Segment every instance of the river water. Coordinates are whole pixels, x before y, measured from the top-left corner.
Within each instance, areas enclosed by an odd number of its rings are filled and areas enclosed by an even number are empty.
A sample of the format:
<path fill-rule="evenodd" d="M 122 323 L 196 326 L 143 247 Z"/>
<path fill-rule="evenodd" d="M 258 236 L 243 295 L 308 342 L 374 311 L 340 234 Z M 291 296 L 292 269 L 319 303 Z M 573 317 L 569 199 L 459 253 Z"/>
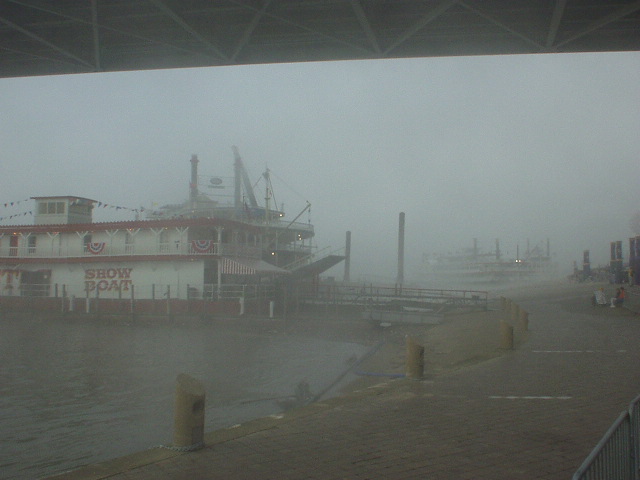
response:
<path fill-rule="evenodd" d="M 299 382 L 307 382 L 313 395 L 322 392 L 347 370 L 354 358 L 359 358 L 369 349 L 365 345 L 284 334 L 269 326 L 254 328 L 231 328 L 232 321 L 148 324 L 100 321 L 93 319 L 15 319 L 0 315 L 0 479 L 35 479 L 172 442 L 175 378 L 180 373 L 187 373 L 200 381 L 206 389 L 205 432 L 283 411 L 277 398 L 293 395 Z"/>

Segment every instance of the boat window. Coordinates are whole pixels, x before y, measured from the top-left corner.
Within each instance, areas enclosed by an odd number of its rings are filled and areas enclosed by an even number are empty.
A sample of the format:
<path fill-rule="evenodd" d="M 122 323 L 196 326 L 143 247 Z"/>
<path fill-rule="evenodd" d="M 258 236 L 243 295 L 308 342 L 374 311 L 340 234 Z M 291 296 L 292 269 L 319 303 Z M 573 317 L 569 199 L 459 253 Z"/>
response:
<path fill-rule="evenodd" d="M 37 237 L 32 235 L 28 237 L 28 251 L 30 254 L 35 253 L 36 249 Z"/>
<path fill-rule="evenodd" d="M 65 214 L 65 202 L 41 202 L 38 206 L 38 214 Z"/>

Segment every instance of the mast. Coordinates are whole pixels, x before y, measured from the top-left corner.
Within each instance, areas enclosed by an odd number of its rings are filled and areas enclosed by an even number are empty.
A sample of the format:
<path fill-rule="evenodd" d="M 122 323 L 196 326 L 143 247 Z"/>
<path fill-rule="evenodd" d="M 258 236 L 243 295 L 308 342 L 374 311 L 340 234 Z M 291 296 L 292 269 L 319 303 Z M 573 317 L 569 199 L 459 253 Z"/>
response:
<path fill-rule="evenodd" d="M 347 231 L 346 234 L 345 255 L 344 266 L 344 271 L 343 282 L 346 283 L 350 282 L 350 269 L 351 247 L 351 231 Z"/>
<path fill-rule="evenodd" d="M 267 167 L 263 175 L 265 182 L 265 223 L 270 223 L 270 201 L 271 197 L 270 186 L 270 173 Z"/>
<path fill-rule="evenodd" d="M 190 193 L 190 207 L 195 210 L 198 196 L 198 189 L 197 185 L 198 181 L 197 178 L 198 172 L 198 168 L 197 166 L 199 161 L 197 155 L 193 154 L 190 161 L 191 163 L 191 170 Z"/>
<path fill-rule="evenodd" d="M 244 183 L 244 189 L 249 201 L 250 207 L 257 207 L 258 205 L 251 183 L 241 158 L 237 146 L 232 147 L 234 154 L 234 206 L 237 217 L 242 213 L 243 207 L 242 190 L 242 186 Z"/>
<path fill-rule="evenodd" d="M 396 283 L 397 281 L 401 289 L 404 282 L 404 253 L 405 231 L 405 213 L 400 211 L 399 218 L 398 241 L 398 265 L 397 278 Z"/>

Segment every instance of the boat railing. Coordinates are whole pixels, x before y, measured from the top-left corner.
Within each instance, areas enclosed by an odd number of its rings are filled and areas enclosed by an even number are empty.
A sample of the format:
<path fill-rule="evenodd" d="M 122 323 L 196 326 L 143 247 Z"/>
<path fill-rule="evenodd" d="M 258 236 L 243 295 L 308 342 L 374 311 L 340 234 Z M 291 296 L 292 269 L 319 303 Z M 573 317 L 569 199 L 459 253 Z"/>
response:
<path fill-rule="evenodd" d="M 317 250 L 317 246 L 309 245 L 289 244 L 284 245 L 279 245 L 275 250 L 282 251 L 300 253 L 305 254 L 312 255 L 315 250 Z"/>
<path fill-rule="evenodd" d="M 367 309 L 439 309 L 443 307 L 470 307 L 486 310 L 488 306 L 488 291 L 440 289 L 406 288 L 400 285 L 389 287 L 361 284 L 321 284 L 308 291 L 298 290 L 299 298 L 339 305 L 350 305 L 363 307 Z"/>
<path fill-rule="evenodd" d="M 188 242 L 182 242 L 147 244 L 140 245 L 132 244 L 111 244 L 107 242 L 94 242 L 77 245 L 45 245 L 35 248 L 31 246 L 12 246 L 0 251 L 0 258 L 67 258 L 90 257 L 139 256 L 160 256 L 187 255 L 191 256 L 210 255 L 216 255 L 259 259 L 261 255 L 261 248 L 253 245 L 216 243 L 210 240 L 193 240 Z"/>
<path fill-rule="evenodd" d="M 248 220 L 247 223 L 254 224 L 252 225 L 267 226 L 277 228 L 285 228 L 290 229 L 295 231 L 314 232 L 314 227 L 312 224 L 300 222 L 293 222 L 285 220 L 277 220 L 277 219 L 268 221 L 268 222 L 262 219 Z"/>
<path fill-rule="evenodd" d="M 65 284 L 53 283 L 47 283 L 11 284 L 0 290 L 0 298 L 19 297 L 42 298 L 65 298 L 71 301 L 84 299 L 117 300 L 199 300 L 222 301 L 254 300 L 258 299 L 275 300 L 275 288 L 273 284 L 224 284 L 194 283 L 187 284 L 175 282 L 170 284 L 160 283 L 148 283 L 134 282 L 130 279 L 124 280 L 118 277 L 117 269 L 108 269 L 105 273 L 104 278 L 89 280 L 82 283 Z M 114 275 L 109 275 L 112 270 Z"/>
<path fill-rule="evenodd" d="M 293 262 L 282 267 L 287 270 L 292 271 L 304 265 L 310 264 L 315 257 L 321 252 L 314 252 L 297 259 Z"/>
<path fill-rule="evenodd" d="M 301 267 L 312 263 L 319 258 L 328 255 L 333 254 L 339 251 L 340 249 L 329 252 L 332 247 L 330 245 L 319 250 L 315 246 L 314 249 L 309 251 L 308 254 L 284 266 L 285 270 L 293 271 Z"/>

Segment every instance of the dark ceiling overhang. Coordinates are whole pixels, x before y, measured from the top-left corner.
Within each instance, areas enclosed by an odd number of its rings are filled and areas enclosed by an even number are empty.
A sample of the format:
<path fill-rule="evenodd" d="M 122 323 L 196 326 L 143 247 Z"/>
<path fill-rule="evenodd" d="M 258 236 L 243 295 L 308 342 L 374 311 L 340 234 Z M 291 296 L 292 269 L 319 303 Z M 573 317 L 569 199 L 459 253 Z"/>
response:
<path fill-rule="evenodd" d="M 602 0 L 303 0 L 0 0 L 0 77 L 272 63 L 420 57 L 578 52 L 632 51 L 640 50 L 640 1 Z"/>

